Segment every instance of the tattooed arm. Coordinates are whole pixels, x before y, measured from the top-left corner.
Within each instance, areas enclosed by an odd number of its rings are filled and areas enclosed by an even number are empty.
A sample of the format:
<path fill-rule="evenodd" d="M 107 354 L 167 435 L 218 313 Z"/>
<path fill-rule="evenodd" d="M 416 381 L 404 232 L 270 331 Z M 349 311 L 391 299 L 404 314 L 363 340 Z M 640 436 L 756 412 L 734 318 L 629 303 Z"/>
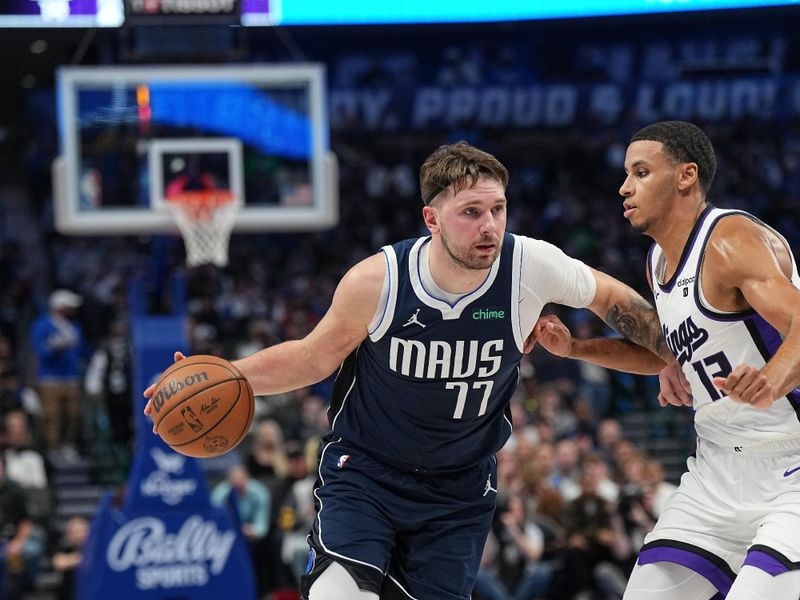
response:
<path fill-rule="evenodd" d="M 596 270 L 592 270 L 596 283 L 596 291 L 594 299 L 588 307 L 612 328 L 626 339 L 613 339 L 573 340 L 569 357 L 584 360 L 609 368 L 633 373 L 650 374 L 658 373 L 667 364 L 675 361 L 664 340 L 659 319 L 655 309 L 633 289 L 617 280 Z"/>
<path fill-rule="evenodd" d="M 634 290 L 623 283 L 601 272 L 593 270 L 597 286 L 595 296 L 589 308 L 615 330 L 629 340 L 646 348 L 666 362 L 674 359 L 666 344 L 656 309 Z"/>
<path fill-rule="evenodd" d="M 526 342 L 525 351 L 529 352 L 537 342 L 550 352 L 559 356 L 582 360 L 607 368 L 638 374 L 659 374 L 660 390 L 658 399 L 661 406 L 671 405 L 679 406 L 692 404 L 691 388 L 680 367 L 666 345 L 656 310 L 630 287 L 605 274 L 592 269 L 592 274 L 595 280 L 595 295 L 588 307 L 599 316 L 610 326 L 623 335 L 626 339 L 614 339 L 602 338 L 586 340 L 574 339 L 568 328 L 553 315 L 541 316 Z"/>
<path fill-rule="evenodd" d="M 662 334 L 660 322 L 654 308 L 631 288 L 611 277 L 592 269 L 596 284 L 595 296 L 589 307 L 610 326 L 623 335 L 626 339 L 597 338 L 585 340 L 573 338 L 568 328 L 554 315 L 545 315 L 540 317 L 526 343 L 525 351 L 529 353 L 537 342 L 551 353 L 559 356 L 582 360 L 608 368 L 636 374 L 659 374 L 660 389 L 658 400 L 661 406 L 672 405 L 677 406 L 692 405 L 691 388 L 680 367 L 668 348 Z"/>
<path fill-rule="evenodd" d="M 570 330 L 554 315 L 545 315 L 540 317 L 526 343 L 525 351 L 530 352 L 537 342 L 552 354 L 588 361 L 596 364 L 625 372 L 641 374 L 654 374 L 658 371 L 660 388 L 658 399 L 661 406 L 691 406 L 693 402 L 690 385 L 677 362 L 673 359 L 665 367 L 662 360 L 642 347 L 626 339 L 607 339 L 579 340 L 573 339 Z M 659 372 L 659 365 L 663 366 Z"/>

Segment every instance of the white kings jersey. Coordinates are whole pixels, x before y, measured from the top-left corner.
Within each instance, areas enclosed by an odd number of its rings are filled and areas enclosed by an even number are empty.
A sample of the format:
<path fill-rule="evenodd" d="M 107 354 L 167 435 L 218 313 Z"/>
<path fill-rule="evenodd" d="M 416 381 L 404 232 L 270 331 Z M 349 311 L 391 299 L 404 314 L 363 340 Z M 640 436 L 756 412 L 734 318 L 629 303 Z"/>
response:
<path fill-rule="evenodd" d="M 709 206 L 700 216 L 689 237 L 676 270 L 668 282 L 663 282 L 665 259 L 661 248 L 654 244 L 648 257 L 648 267 L 653 285 L 656 306 L 668 346 L 677 359 L 690 383 L 694 399 L 695 425 L 698 436 L 721 446 L 739 446 L 784 440 L 800 436 L 800 390 L 796 389 L 785 397 L 778 399 L 767 411 L 732 401 L 711 382 L 715 376 L 726 376 L 739 364 L 748 364 L 760 369 L 772 357 L 783 340 L 780 333 L 752 309 L 736 313 L 724 312 L 712 307 L 704 298 L 701 282 L 701 269 L 707 243 L 715 225 L 722 219 L 732 215 L 743 215 L 766 227 L 761 221 L 742 211 L 717 209 Z M 792 256 L 792 282 L 800 288 L 796 262 Z M 784 238 L 775 232 L 782 241 L 789 247 Z"/>

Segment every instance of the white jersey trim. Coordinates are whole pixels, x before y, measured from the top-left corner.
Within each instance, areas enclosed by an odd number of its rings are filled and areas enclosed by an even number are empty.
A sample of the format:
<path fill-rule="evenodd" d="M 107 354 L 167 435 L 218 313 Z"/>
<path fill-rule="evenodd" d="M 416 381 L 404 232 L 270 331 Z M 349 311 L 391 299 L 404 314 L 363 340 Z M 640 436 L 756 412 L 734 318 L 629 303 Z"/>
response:
<path fill-rule="evenodd" d="M 409 252 L 408 265 L 410 281 L 414 292 L 421 302 L 434 309 L 440 311 L 443 320 L 451 320 L 458 319 L 465 308 L 471 303 L 482 296 L 489 290 L 496 278 L 499 271 L 500 255 L 495 260 L 487 276 L 481 285 L 473 291 L 461 296 L 455 304 L 451 305 L 447 302 L 431 295 L 425 288 L 422 282 L 421 269 L 429 273 L 429 265 L 420 265 L 420 250 L 423 245 L 430 241 L 431 237 L 423 237 L 416 241 Z"/>
<path fill-rule="evenodd" d="M 558 248 L 550 243 L 524 236 L 513 234 L 515 238 L 515 250 L 518 244 L 521 248 L 519 268 L 518 296 L 516 302 L 521 337 L 523 342 L 533 329 L 545 305 L 551 302 L 574 308 L 584 308 L 591 304 L 596 294 L 596 282 L 590 268 L 579 260 L 570 257 Z M 511 276 L 517 274 L 516 268 Z"/>
<path fill-rule="evenodd" d="M 713 318 L 717 316 L 726 320 L 736 316 L 748 316 L 754 314 L 753 308 L 742 311 L 724 311 L 713 306 L 705 297 L 702 284 L 702 272 L 707 247 L 716 225 L 724 218 L 739 215 L 747 218 L 771 232 L 781 241 L 788 252 L 790 258 L 792 269 L 790 280 L 796 287 L 800 287 L 800 277 L 798 273 L 796 261 L 791 248 L 785 237 L 772 227 L 746 211 L 732 210 L 723 212 L 723 208 L 713 212 L 713 218 L 708 226 L 700 251 L 696 275 L 695 294 L 695 299 L 701 311 L 705 312 L 707 316 Z"/>
<path fill-rule="evenodd" d="M 342 399 L 341 405 L 338 410 L 331 423 L 331 430 L 335 430 L 335 425 L 338 418 L 345 406 L 348 398 L 356 382 L 356 378 L 355 373 L 352 381 L 347 391 Z M 355 358 L 357 361 L 357 356 L 360 349 L 360 345 L 355 352 Z M 343 362 L 339 372 L 341 375 L 341 370 L 345 362 Z"/>
<path fill-rule="evenodd" d="M 397 579 L 390 574 L 387 574 L 387 577 L 406 595 L 408 599 L 413 600 L 419 600 L 411 595 L 401 584 Z"/>
<path fill-rule="evenodd" d="M 509 428 L 509 438 L 511 434 L 512 435 L 514 430 L 512 421 L 508 417 L 507 409 L 503 413 L 503 417 L 508 424 Z M 516 386 L 519 386 L 521 370 L 519 365 L 517 365 L 516 369 L 517 377 Z M 496 464 L 496 457 L 493 455 L 494 459 Z"/>
<path fill-rule="evenodd" d="M 319 503 L 319 509 L 316 518 L 318 524 L 319 540 L 322 547 L 327 554 L 355 563 L 376 569 L 382 574 L 384 573 L 383 569 L 375 565 L 352 558 L 333 551 L 326 546 L 323 540 L 322 514 L 324 506 L 322 500 L 318 494 L 319 488 L 325 484 L 322 472 L 322 467 L 325 454 L 331 445 L 341 442 L 341 438 L 327 443 L 321 453 L 318 468 L 318 473 L 320 485 L 314 489 L 313 494 Z"/>
<path fill-rule="evenodd" d="M 385 276 L 380 299 L 376 313 L 369 325 L 368 329 L 370 340 L 373 342 L 380 340 L 389 328 L 394 318 L 399 281 L 397 256 L 392 246 L 386 246 L 381 249 L 386 260 L 387 270 Z"/>
<path fill-rule="evenodd" d="M 519 351 L 523 351 L 525 342 L 520 315 L 522 268 L 524 253 L 523 245 L 515 235 L 515 240 L 512 263 L 511 297 L 510 301 L 511 325 L 516 344 Z"/>

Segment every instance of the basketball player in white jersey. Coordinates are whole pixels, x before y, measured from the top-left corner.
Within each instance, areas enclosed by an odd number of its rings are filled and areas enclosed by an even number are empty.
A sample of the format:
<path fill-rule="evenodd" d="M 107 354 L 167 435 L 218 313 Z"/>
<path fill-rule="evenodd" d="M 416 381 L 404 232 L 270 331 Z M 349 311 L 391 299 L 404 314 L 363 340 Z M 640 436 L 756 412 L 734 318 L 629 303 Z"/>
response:
<path fill-rule="evenodd" d="M 549 243 L 505 232 L 507 170 L 495 157 L 463 142 L 439 147 L 421 168 L 422 215 L 431 235 L 390 245 L 354 266 L 340 281 L 327 314 L 307 337 L 269 347 L 236 362 L 258 395 L 276 394 L 318 382 L 339 368 L 330 409 L 331 431 L 323 440 L 315 497 L 317 514 L 309 539 L 309 564 L 300 586 L 308 600 L 469 600 L 494 510 L 497 482 L 494 455 L 510 436 L 509 400 L 516 385 L 524 344 L 546 303 L 554 302 L 574 307 L 588 307 L 629 338 L 643 344 L 668 361 L 675 362 L 661 336 L 654 309 L 631 288 L 571 258 Z M 661 358 L 649 353 L 637 366 L 649 373 L 665 365 Z"/>
<path fill-rule="evenodd" d="M 653 531 L 647 536 L 624 596 L 625 600 L 706 600 L 725 597 L 729 600 L 797 600 L 800 596 L 800 389 L 800 277 L 788 243 L 779 233 L 746 212 L 713 208 L 705 199 L 717 168 L 713 148 L 705 133 L 690 123 L 671 121 L 648 126 L 633 136 L 625 158 L 626 178 L 621 188 L 624 214 L 634 229 L 655 239 L 648 257 L 647 272 L 665 338 L 690 383 L 694 399 L 697 452 Z M 601 340 L 573 341 L 568 331 L 557 319 L 550 317 L 539 320 L 533 335 L 551 352 L 627 371 L 611 351 L 613 342 Z M 626 352 L 625 362 L 634 362 Z"/>

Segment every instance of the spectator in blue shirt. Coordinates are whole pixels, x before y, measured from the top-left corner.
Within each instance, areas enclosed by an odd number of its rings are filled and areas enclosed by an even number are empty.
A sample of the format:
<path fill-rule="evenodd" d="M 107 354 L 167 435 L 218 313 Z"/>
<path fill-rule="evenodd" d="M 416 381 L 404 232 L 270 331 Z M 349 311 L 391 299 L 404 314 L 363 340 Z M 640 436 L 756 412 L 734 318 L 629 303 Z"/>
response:
<path fill-rule="evenodd" d="M 37 383 L 41 400 L 45 443 L 49 450 L 60 450 L 65 453 L 74 454 L 77 448 L 80 418 L 80 400 L 82 361 L 85 351 L 84 337 L 80 326 L 73 318 L 75 310 L 82 304 L 82 297 L 68 290 L 58 289 L 49 296 L 49 310 L 34 321 L 31 332 L 31 344 L 38 360 Z"/>
<path fill-rule="evenodd" d="M 264 553 L 264 542 L 270 528 L 271 495 L 266 486 L 250 476 L 246 468 L 240 464 L 231 468 L 226 479 L 215 486 L 211 494 L 211 501 L 215 506 L 236 508 L 234 517 L 247 541 L 257 580 L 260 595 L 265 592 L 265 568 L 271 568 L 261 560 Z"/>

